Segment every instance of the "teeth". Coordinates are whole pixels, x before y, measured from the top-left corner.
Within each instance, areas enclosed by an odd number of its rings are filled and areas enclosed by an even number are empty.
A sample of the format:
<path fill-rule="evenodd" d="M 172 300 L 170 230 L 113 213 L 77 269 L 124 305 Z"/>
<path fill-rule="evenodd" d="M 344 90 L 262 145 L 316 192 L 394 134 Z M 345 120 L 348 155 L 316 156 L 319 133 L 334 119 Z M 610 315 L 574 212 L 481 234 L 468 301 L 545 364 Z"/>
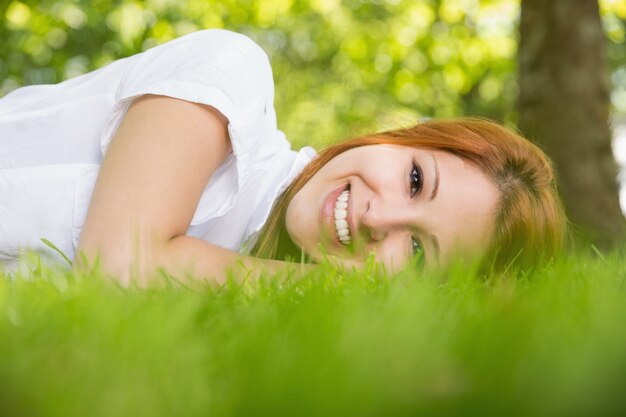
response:
<path fill-rule="evenodd" d="M 348 224 L 346 220 L 336 220 L 335 223 L 337 230 L 343 229 L 347 229 L 348 228 Z"/>
<path fill-rule="evenodd" d="M 347 220 L 347 209 L 349 197 L 350 193 L 349 190 L 344 190 L 338 197 L 335 206 L 334 214 L 336 230 L 337 235 L 339 239 L 343 244 L 347 245 L 351 243 L 351 238 Z"/>
<path fill-rule="evenodd" d="M 338 236 L 341 237 L 348 237 L 349 233 L 349 230 L 347 229 L 338 229 L 337 232 Z"/>

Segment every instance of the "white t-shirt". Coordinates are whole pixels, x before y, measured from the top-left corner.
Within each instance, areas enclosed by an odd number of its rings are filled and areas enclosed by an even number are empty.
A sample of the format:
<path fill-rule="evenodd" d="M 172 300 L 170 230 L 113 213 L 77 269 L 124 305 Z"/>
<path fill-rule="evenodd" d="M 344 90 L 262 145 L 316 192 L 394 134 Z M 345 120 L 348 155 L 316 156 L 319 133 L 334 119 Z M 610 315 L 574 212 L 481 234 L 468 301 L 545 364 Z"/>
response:
<path fill-rule="evenodd" d="M 276 198 L 312 159 L 315 153 L 311 148 L 304 148 L 299 152 L 292 151 L 282 132 L 277 130 L 272 72 L 267 56 L 259 46 L 243 35 L 223 30 L 204 30 L 182 37 L 128 58 L 116 61 L 98 70 L 55 85 L 36 85 L 17 89 L 0 100 L 0 262 L 10 269 L 16 265 L 16 257 L 25 248 L 36 250 L 44 256 L 60 260 L 60 256 L 42 242 L 42 238 L 49 240 L 70 258 L 74 256 L 99 168 L 108 145 L 133 99 L 144 94 L 157 94 L 214 106 L 227 118 L 233 152 L 212 176 L 203 193 L 187 234 L 236 251 L 264 224 Z"/>

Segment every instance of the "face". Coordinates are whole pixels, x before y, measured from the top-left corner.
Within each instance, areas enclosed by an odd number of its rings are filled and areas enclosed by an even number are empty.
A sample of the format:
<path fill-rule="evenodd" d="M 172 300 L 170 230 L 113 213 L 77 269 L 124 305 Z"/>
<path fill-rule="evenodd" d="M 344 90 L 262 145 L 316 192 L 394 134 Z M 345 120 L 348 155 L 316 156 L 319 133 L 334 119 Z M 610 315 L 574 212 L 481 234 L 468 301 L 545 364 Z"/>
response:
<path fill-rule="evenodd" d="M 420 255 L 426 268 L 447 265 L 459 258 L 478 256 L 486 249 L 493 231 L 499 193 L 495 186 L 476 165 L 445 151 L 396 145 L 369 145 L 348 150 L 335 157 L 319 170 L 292 199 L 286 211 L 286 229 L 292 240 L 317 262 L 327 256 L 344 258 L 349 264 L 361 265 L 371 252 L 390 271 L 398 271 L 415 255 Z"/>

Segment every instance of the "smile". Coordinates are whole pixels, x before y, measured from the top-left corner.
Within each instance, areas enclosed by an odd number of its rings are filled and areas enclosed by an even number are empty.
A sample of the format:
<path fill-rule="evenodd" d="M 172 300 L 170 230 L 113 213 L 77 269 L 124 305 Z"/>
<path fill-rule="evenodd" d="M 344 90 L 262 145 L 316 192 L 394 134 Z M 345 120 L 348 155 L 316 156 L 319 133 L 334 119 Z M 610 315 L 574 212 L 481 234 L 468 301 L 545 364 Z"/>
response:
<path fill-rule="evenodd" d="M 342 244 L 346 246 L 351 243 L 351 235 L 347 220 L 347 210 L 350 194 L 350 190 L 345 190 L 339 194 L 335 203 L 334 210 L 334 218 L 336 233 L 339 240 Z"/>

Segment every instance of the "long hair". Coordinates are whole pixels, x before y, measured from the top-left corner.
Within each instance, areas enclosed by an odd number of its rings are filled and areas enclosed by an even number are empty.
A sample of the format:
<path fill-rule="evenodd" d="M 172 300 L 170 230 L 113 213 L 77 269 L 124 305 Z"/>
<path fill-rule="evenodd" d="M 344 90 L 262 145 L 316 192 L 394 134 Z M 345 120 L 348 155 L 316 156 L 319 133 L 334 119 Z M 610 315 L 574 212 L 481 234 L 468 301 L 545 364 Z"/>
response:
<path fill-rule="evenodd" d="M 483 259 L 483 265 L 494 270 L 502 270 L 511 266 L 530 267 L 557 254 L 563 246 L 566 224 L 564 212 L 558 196 L 551 162 L 539 148 L 513 131 L 488 120 L 473 118 L 462 118 L 449 120 L 430 120 L 412 127 L 388 131 L 352 139 L 323 149 L 277 200 L 268 221 L 264 226 L 252 251 L 253 255 L 265 258 L 298 260 L 301 252 L 290 239 L 285 229 L 285 216 L 289 203 L 299 190 L 329 161 L 341 153 L 356 147 L 381 144 L 390 144 L 435 149 L 449 152 L 473 163 L 495 184 L 500 194 L 495 220 L 495 228 L 490 245 Z"/>

